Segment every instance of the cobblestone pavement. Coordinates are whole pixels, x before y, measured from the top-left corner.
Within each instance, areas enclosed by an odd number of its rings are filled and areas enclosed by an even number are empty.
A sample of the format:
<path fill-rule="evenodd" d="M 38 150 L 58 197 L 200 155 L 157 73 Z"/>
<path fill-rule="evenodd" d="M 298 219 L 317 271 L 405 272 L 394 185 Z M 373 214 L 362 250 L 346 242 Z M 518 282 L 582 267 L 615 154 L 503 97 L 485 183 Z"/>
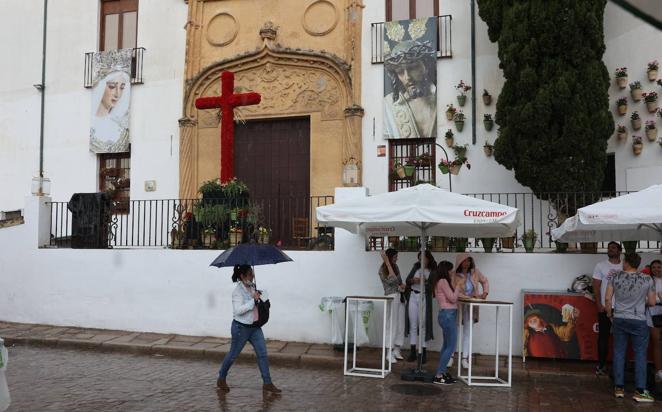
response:
<path fill-rule="evenodd" d="M 25 346 L 19 345 L 8 348 L 10 352 L 7 374 L 12 400 L 9 411 L 216 411 L 329 411 L 342 410 L 373 411 L 407 410 L 502 411 L 582 411 L 633 410 L 639 406 L 652 410 L 660 408 L 660 401 L 654 405 L 636 405 L 631 399 L 617 400 L 612 398 L 608 380 L 565 376 L 531 377 L 514 381 L 514 388 L 470 388 L 460 383 L 450 386 L 403 382 L 395 375 L 382 379 L 343 377 L 341 370 L 271 367 L 273 382 L 284 390 L 281 396 L 263 396 L 259 372 L 254 362 L 246 361 L 234 365 L 228 378 L 231 392 L 221 396 L 214 388 L 218 363 L 210 360 L 173 358 L 162 356 Z"/>

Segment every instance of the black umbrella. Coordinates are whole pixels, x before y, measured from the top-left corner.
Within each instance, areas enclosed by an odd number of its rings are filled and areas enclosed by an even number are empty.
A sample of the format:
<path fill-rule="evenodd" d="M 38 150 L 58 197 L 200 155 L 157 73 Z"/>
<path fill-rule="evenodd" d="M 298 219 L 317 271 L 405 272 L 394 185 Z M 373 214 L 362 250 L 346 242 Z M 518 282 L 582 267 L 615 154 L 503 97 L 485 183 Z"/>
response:
<path fill-rule="evenodd" d="M 217 257 L 210 265 L 218 267 L 232 267 L 236 265 L 247 265 L 254 266 L 258 265 L 275 264 L 283 262 L 294 261 L 288 256 L 274 245 L 268 244 L 243 243 L 226 250 Z"/>

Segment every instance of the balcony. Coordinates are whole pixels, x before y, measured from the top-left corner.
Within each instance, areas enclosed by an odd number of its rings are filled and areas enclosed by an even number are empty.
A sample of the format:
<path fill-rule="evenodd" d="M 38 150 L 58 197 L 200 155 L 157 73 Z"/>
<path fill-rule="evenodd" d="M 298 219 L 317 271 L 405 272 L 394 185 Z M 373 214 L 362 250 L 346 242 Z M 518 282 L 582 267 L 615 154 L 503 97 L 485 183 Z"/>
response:
<path fill-rule="evenodd" d="M 442 15 L 437 17 L 437 24 L 438 32 L 436 48 L 437 52 L 437 58 L 452 58 L 452 15 Z M 384 22 L 371 23 L 371 64 L 380 64 L 384 62 L 384 52 L 383 48 L 384 42 Z"/>
<path fill-rule="evenodd" d="M 51 224 L 50 246 L 57 248 L 83 248 L 87 249 L 132 248 L 210 249 L 224 249 L 238 243 L 254 241 L 261 243 L 273 243 L 286 250 L 333 250 L 333 228 L 318 225 L 314 217 L 316 207 L 333 204 L 333 196 L 313 196 L 304 198 L 252 199 L 220 202 L 215 199 L 174 199 L 154 200 L 88 201 L 71 205 L 67 202 L 50 202 Z"/>
<path fill-rule="evenodd" d="M 143 84 L 143 57 L 146 49 L 144 47 L 132 48 L 133 51 L 131 67 L 131 84 Z M 98 52 L 85 52 L 84 75 L 84 88 L 91 88 L 94 86 L 93 81 L 93 57 Z"/>

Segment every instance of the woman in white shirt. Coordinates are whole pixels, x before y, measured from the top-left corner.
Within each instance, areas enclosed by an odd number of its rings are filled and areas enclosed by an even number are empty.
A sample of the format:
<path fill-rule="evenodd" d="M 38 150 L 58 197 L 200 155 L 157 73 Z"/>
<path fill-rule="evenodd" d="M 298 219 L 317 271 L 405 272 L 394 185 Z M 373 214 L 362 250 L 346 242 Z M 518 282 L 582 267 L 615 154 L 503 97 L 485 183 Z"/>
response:
<path fill-rule="evenodd" d="M 229 391 L 226 379 L 230 368 L 247 342 L 251 343 L 254 349 L 263 381 L 263 390 L 268 392 L 277 393 L 283 392 L 273 385 L 270 376 L 265 339 L 261 327 L 257 325 L 258 315 L 257 302 L 260 298 L 260 292 L 256 291 L 253 281 L 254 275 L 250 265 L 236 265 L 231 280 L 237 284 L 232 294 L 233 312 L 233 319 L 231 327 L 231 334 L 232 338 L 230 350 L 226 355 L 221 365 L 217 382 L 218 389 L 225 392 Z"/>

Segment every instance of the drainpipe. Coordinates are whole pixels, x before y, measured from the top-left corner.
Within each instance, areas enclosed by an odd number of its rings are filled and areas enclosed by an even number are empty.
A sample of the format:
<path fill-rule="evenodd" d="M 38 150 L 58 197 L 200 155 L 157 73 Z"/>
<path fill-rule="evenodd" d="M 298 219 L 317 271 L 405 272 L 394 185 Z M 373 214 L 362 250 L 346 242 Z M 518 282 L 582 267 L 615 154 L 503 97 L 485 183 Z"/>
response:
<path fill-rule="evenodd" d="M 44 178 L 44 170 L 43 166 L 44 154 L 44 135 L 45 101 L 45 84 L 46 62 L 47 28 L 47 18 L 48 0 L 44 0 L 43 25 L 42 61 L 41 83 L 33 85 L 41 94 L 40 123 L 39 161 L 39 176 L 33 179 L 32 186 L 32 194 L 39 196 L 48 195 L 50 191 L 50 180 Z"/>
<path fill-rule="evenodd" d="M 477 140 L 476 135 L 476 88 L 477 90 L 476 81 L 476 45 L 475 39 L 476 35 L 475 28 L 475 0 L 471 0 L 471 74 L 472 96 L 471 103 L 472 101 L 472 144 L 475 145 Z"/>

